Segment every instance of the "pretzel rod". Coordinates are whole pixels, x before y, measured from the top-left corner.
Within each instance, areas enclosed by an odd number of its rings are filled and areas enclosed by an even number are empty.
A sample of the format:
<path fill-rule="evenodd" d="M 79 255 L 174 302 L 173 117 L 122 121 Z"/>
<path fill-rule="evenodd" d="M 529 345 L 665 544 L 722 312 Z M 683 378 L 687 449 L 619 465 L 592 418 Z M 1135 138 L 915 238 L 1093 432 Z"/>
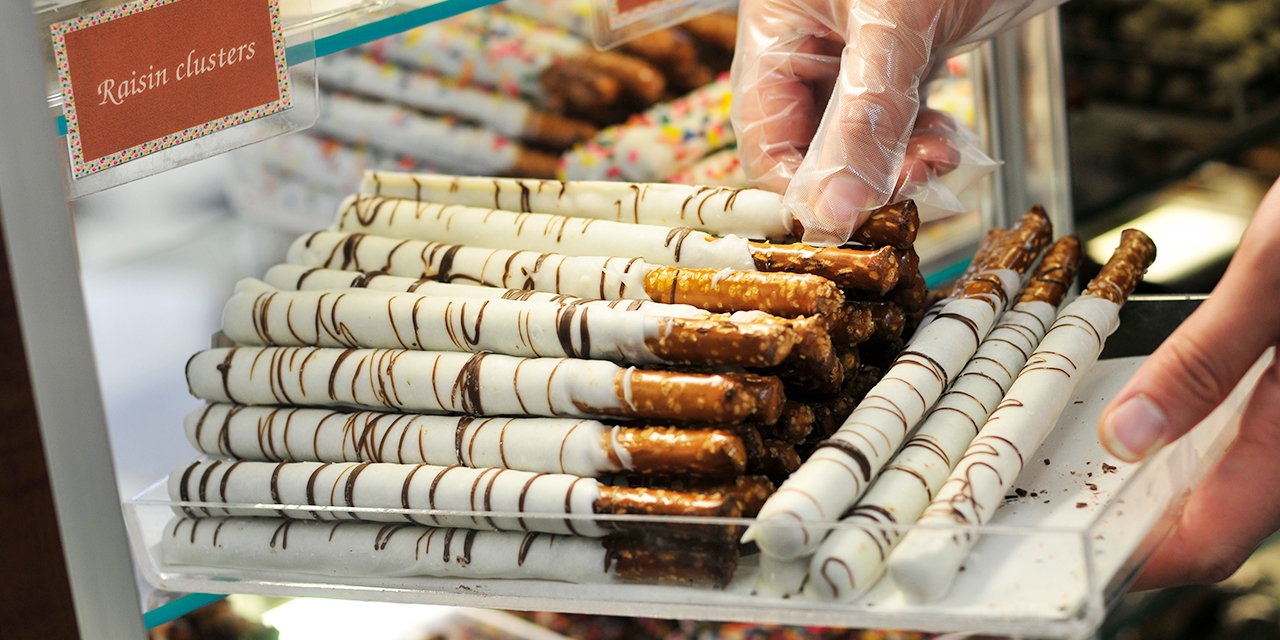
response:
<path fill-rule="evenodd" d="M 417 278 L 388 275 L 384 273 L 339 270 L 282 264 L 271 267 L 264 276 L 264 281 L 275 288 L 286 291 L 301 291 L 361 288 L 381 291 L 417 293 L 428 295 L 460 298 L 526 300 L 532 302 L 582 306 L 591 309 L 638 311 L 648 315 L 679 318 L 716 318 L 711 312 L 689 305 L 675 305 L 636 299 L 619 298 L 611 300 L 602 300 L 531 290 L 443 283 L 424 277 Z M 799 332 L 794 320 L 746 312 L 730 317 L 745 322 L 786 322 Z"/>
<path fill-rule="evenodd" d="M 744 517 L 753 517 L 775 488 L 772 482 L 766 476 L 754 476 L 740 475 L 731 480 L 695 478 L 675 476 L 666 477 L 658 476 L 628 476 L 607 479 L 609 484 L 617 486 L 657 488 L 702 494 L 718 494 L 732 497 L 740 507 Z"/>
<path fill-rule="evenodd" d="M 802 244 L 774 245 L 751 243 L 750 247 L 755 267 L 762 271 L 782 271 L 813 274 L 828 278 L 842 287 L 866 290 L 882 296 L 898 284 L 899 272 L 898 256 L 892 248 L 886 247 L 871 251 L 836 248 L 818 248 Z"/>
<path fill-rule="evenodd" d="M 631 97 L 642 108 L 652 105 L 661 99 L 667 87 L 665 78 L 658 70 L 642 59 L 612 51 L 593 51 L 565 59 L 559 66 L 583 68 L 601 73 L 618 81 L 625 94 Z"/>
<path fill-rule="evenodd" d="M 711 13 L 689 19 L 679 24 L 680 28 L 690 33 L 694 38 L 711 44 L 726 51 L 732 52 L 735 46 L 737 29 L 737 16 L 730 13 Z"/>
<path fill-rule="evenodd" d="M 757 269 L 752 248 L 741 238 L 717 238 L 688 228 L 642 225 L 538 213 L 522 213 L 457 205 L 445 205 L 356 194 L 343 202 L 331 231 L 367 234 L 470 246 L 556 253 L 573 256 L 600 256 L 639 257 L 650 263 L 695 268 L 731 268 L 737 270 Z"/>
<path fill-rule="evenodd" d="M 807 588 L 810 594 L 822 600 L 853 601 L 868 591 L 884 573 L 884 561 L 901 537 L 900 531 L 880 525 L 915 522 L 968 446 L 1011 385 L 1015 374 L 1035 349 L 1056 315 L 1056 308 L 1066 294 L 1080 259 L 1079 241 L 1072 235 L 1058 240 L 1046 254 L 1017 303 L 983 341 L 979 349 L 919 427 L 843 522 L 861 525 L 856 528 L 834 528 L 813 557 L 809 567 L 812 577 Z"/>
<path fill-rule="evenodd" d="M 873 211 L 870 217 L 850 237 L 850 243 L 874 247 L 887 246 L 905 250 L 913 246 L 920 225 L 917 207 L 913 201 L 908 200 L 898 203 L 890 204 Z M 794 233 L 796 237 L 803 237 L 803 228 L 797 223 Z"/>
<path fill-rule="evenodd" d="M 1006 232 L 1004 229 L 993 228 L 988 230 L 966 270 L 955 281 L 945 293 L 940 292 L 938 297 L 930 303 L 917 329 L 919 331 L 934 319 L 946 304 L 954 300 L 959 292 L 970 279 L 975 275 L 995 245 L 1000 242 Z"/>
<path fill-rule="evenodd" d="M 691 165 L 712 151 L 734 144 L 736 140 L 730 121 L 731 86 L 726 73 L 716 80 L 670 102 L 657 105 L 629 119 L 627 123 L 611 131 L 607 130 L 597 136 L 613 136 L 613 159 L 623 179 L 637 182 L 656 182 L 673 172 Z M 573 177 L 572 167 L 579 160 L 575 149 L 564 156 L 567 176 Z"/>
<path fill-rule="evenodd" d="M 524 147 L 508 138 L 486 129 L 462 124 L 448 119 L 432 117 L 394 104 L 372 102 L 347 95 L 323 93 L 321 97 L 321 110 L 325 114 L 315 127 L 316 131 L 353 144 L 370 144 L 383 150 L 451 171 L 470 173 L 516 174 L 531 177 L 549 177 L 554 175 L 556 158 Z"/>
<path fill-rule="evenodd" d="M 893 302 L 852 302 L 848 303 L 854 306 L 863 305 L 871 315 L 873 330 L 867 340 L 878 342 L 887 342 L 899 338 L 903 332 L 905 319 L 901 307 Z"/>
<path fill-rule="evenodd" d="M 870 306 L 862 301 L 848 301 L 834 312 L 823 317 L 827 325 L 833 344 L 850 345 L 858 344 L 869 340 L 877 330 Z"/>
<path fill-rule="evenodd" d="M 764 506 L 757 520 L 789 519 L 804 523 L 832 522 L 853 505 L 919 420 L 970 359 L 1007 304 L 1021 287 L 1021 274 L 1043 247 L 1048 234 L 1048 220 L 1042 215 L 1029 214 L 1014 228 L 1006 245 L 993 252 L 984 271 L 931 324 L 923 329 L 832 437 L 819 445 L 806 462 L 779 489 Z M 786 560 L 814 553 L 824 532 L 804 526 L 770 527 L 757 524 L 749 529 L 744 540 L 754 540 L 762 552 Z"/>
<path fill-rule="evenodd" d="M 651 265 L 637 258 L 574 257 L 525 251 L 495 250 L 355 234 L 350 235 L 323 231 L 298 239 L 289 250 L 288 261 L 298 265 L 382 272 L 407 277 L 428 277 L 445 283 L 454 281 L 504 288 L 528 289 L 602 299 L 639 299 L 691 305 L 716 312 L 761 311 L 785 317 L 828 313 L 838 306 L 843 297 L 838 288 L 828 280 L 807 274 L 767 273 L 748 271 L 684 269 Z"/>
<path fill-rule="evenodd" d="M 749 467 L 747 471 L 767 476 L 773 479 L 784 479 L 795 472 L 801 465 L 802 461 L 794 446 L 790 443 L 777 440 L 763 439 L 764 454 L 758 470 L 753 470 Z"/>
<path fill-rule="evenodd" d="M 730 477 L 742 474 L 746 463 L 745 447 L 737 436 L 725 431 L 650 427 L 640 428 L 612 427 L 593 420 L 534 418 L 486 418 L 340 411 L 294 407 L 247 406 L 217 403 L 193 410 L 184 421 L 187 437 L 196 449 L 210 456 L 272 462 L 384 462 L 443 465 L 458 464 L 475 468 L 490 467 L 585 476 L 621 473 L 648 475 L 686 474 L 697 477 Z"/>
<path fill-rule="evenodd" d="M 737 503 L 720 496 L 651 489 L 608 487 L 591 478 L 562 474 L 536 473 L 506 469 L 359 462 L 355 463 L 212 461 L 198 460 L 175 470 L 169 477 L 168 492 L 174 502 L 198 502 L 210 505 L 174 507 L 189 516 L 277 516 L 308 520 L 362 520 L 490 530 L 527 531 L 600 537 L 615 529 L 628 529 L 628 522 L 574 517 L 597 514 L 638 514 L 707 517 L 738 517 Z M 449 512 L 483 512 L 487 515 L 419 514 L 376 510 L 416 509 Z M 299 505 L 275 510 L 231 507 L 230 505 Z M 361 508 L 360 512 L 306 507 Z"/>
<path fill-rule="evenodd" d="M 735 189 L 667 184 L 588 181 L 525 180 L 506 178 L 477 178 L 441 175 L 386 172 L 366 173 L 360 188 L 361 194 L 524 212 L 533 212 L 662 226 L 687 227 L 719 236 L 733 235 L 755 239 L 785 240 L 790 237 L 792 219 L 782 208 L 780 195 L 757 189 Z"/>
<path fill-rule="evenodd" d="M 640 364 L 685 363 L 770 367 L 783 363 L 800 338 L 784 324 L 775 322 L 735 323 L 725 319 L 665 318 L 621 310 L 506 299 L 457 298 L 367 290 L 283 292 L 255 280 L 243 280 L 223 310 L 223 332 L 240 345 L 350 347 L 472 352 L 489 351 L 524 357 L 570 357 L 604 359 Z"/>
<path fill-rule="evenodd" d="M 912 312 L 924 309 L 928 294 L 928 288 L 926 280 L 922 274 L 916 271 L 906 279 L 900 280 L 895 288 L 887 294 L 889 299 L 905 311 Z"/>
<path fill-rule="evenodd" d="M 980 525 L 989 520 L 1023 467 L 1025 458 L 1032 455 L 1057 421 L 1082 375 L 1096 362 L 1106 338 L 1117 328 L 1120 303 L 1087 292 L 1063 309 L 1006 394 L 918 521 L 923 524 Z M 929 601 L 945 594 L 976 538 L 975 532 L 919 529 L 906 534 L 889 561 L 888 569 L 895 583 L 911 601 Z M 1104 290 L 1124 300 L 1155 257 L 1155 246 L 1140 230 L 1124 230 L 1120 246 L 1087 290 Z"/>
<path fill-rule="evenodd" d="M 522 358 L 486 353 L 467 354 L 385 349 L 343 349 L 276 347 L 244 347 L 201 351 L 187 362 L 187 378 L 192 394 L 204 400 L 244 404 L 342 406 L 382 410 L 478 415 L 617 416 L 721 424 L 745 420 L 760 414 L 776 414 L 777 408 L 761 405 L 761 397 L 746 385 L 725 376 L 639 370 L 603 361 L 562 358 Z M 780 406 L 782 397 L 771 400 Z"/>
<path fill-rule="evenodd" d="M 595 136 L 596 130 L 591 125 L 532 109 L 526 101 L 493 91 L 461 85 L 455 80 L 382 62 L 367 54 L 340 53 L 317 59 L 318 73 L 322 84 L 328 87 L 389 101 L 435 114 L 452 116 L 487 127 L 500 135 L 532 141 L 554 148 L 565 149 L 580 141 Z"/>
<path fill-rule="evenodd" d="M 787 560 L 778 559 L 763 553 L 758 555 L 759 571 L 753 594 L 768 597 L 788 598 L 793 595 L 797 595 L 803 592 L 808 582 L 808 564 L 806 558 Z"/>
<path fill-rule="evenodd" d="M 754 310 L 785 317 L 825 315 L 835 312 L 843 302 L 843 295 L 835 284 L 822 277 L 808 274 L 772 273 L 704 269 L 700 270 L 669 267 L 654 267 L 645 275 L 644 290 L 652 300 L 678 304 L 687 304 L 716 312 L 728 312 Z"/>
<path fill-rule="evenodd" d="M 482 531 L 420 526 L 406 523 L 392 525 L 341 520 L 333 523 L 266 518 L 231 518 L 175 519 L 167 527 L 159 549 L 164 564 L 224 567 L 256 571 L 314 574 L 333 577 L 374 578 L 427 576 L 460 579 L 535 579 L 587 584 L 626 582 L 678 582 L 724 586 L 735 572 L 737 559 L 734 549 L 683 538 L 611 536 L 603 539 L 530 532 Z"/>
<path fill-rule="evenodd" d="M 857 371 L 856 375 L 846 375 L 846 381 L 841 393 L 832 399 L 809 405 L 814 417 L 814 426 L 808 440 L 829 438 L 840 427 L 856 407 L 883 377 L 882 370 L 870 365 L 862 365 Z"/>

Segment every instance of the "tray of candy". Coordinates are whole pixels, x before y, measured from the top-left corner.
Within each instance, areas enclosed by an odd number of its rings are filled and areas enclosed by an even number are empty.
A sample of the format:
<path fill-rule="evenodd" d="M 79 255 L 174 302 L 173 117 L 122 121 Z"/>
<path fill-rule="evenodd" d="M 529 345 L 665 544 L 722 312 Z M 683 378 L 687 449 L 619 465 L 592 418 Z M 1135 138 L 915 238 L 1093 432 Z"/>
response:
<path fill-rule="evenodd" d="M 1120 328 L 1078 387 L 1052 433 L 1035 453 L 979 539 L 947 596 L 921 605 L 907 601 L 887 578 L 853 603 L 823 602 L 800 593 L 777 595 L 759 592 L 760 557 L 751 546 L 737 543 L 750 519 L 689 516 L 546 514 L 523 512 L 317 507 L 306 504 L 235 504 L 202 502 L 204 485 L 215 491 L 219 477 L 205 461 L 201 490 L 180 497 L 165 479 L 125 503 L 126 520 L 143 575 L 159 588 L 181 591 L 330 597 L 605 614 L 1062 637 L 1085 637 L 1102 622 L 1109 604 L 1126 588 L 1154 546 L 1167 533 L 1186 495 L 1221 455 L 1256 378 L 1256 367 L 1225 404 L 1188 435 L 1144 463 L 1130 464 L 1111 457 L 1097 443 L 1094 426 L 1102 409 L 1158 343 L 1200 302 L 1188 297 L 1136 297 L 1123 308 Z M 317 484 L 342 492 L 342 475 Z M 486 521 L 507 531 L 474 532 Z M 776 519 L 761 526 L 789 526 Z M 956 527 L 956 536 L 975 533 Z M 905 532 L 913 527 L 884 525 Z"/>

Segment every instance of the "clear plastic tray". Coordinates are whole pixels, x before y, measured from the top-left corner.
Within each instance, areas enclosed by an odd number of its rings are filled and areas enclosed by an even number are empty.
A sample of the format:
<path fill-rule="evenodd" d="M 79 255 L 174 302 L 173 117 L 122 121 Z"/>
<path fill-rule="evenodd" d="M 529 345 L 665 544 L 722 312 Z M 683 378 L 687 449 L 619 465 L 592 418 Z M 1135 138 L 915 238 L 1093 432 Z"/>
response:
<path fill-rule="evenodd" d="M 1100 359 L 1083 380 L 1056 427 L 1014 485 L 1028 495 L 1008 500 L 986 528 L 947 597 L 925 605 L 908 604 L 886 579 L 853 604 L 824 603 L 797 596 L 786 598 L 754 595 L 759 556 L 743 555 L 734 578 L 725 588 L 669 584 L 576 584 L 524 579 L 396 578 L 354 578 L 166 564 L 158 551 L 177 509 L 206 507 L 203 503 L 170 501 L 163 480 L 125 504 L 126 519 L 143 574 L 159 588 L 181 591 L 324 597 L 658 617 L 934 631 L 959 631 L 1044 637 L 1085 637 L 1100 625 L 1111 602 L 1123 592 L 1157 543 L 1167 534 L 1187 495 L 1219 457 L 1235 431 L 1241 410 L 1262 368 L 1256 366 L 1225 403 L 1190 434 L 1143 464 L 1127 464 L 1108 456 L 1096 441 L 1094 426 L 1103 407 L 1146 357 L 1141 355 Z M 1157 344 L 1194 305 L 1181 300 L 1135 300 L 1126 311 L 1130 326 L 1113 337 L 1128 342 L 1119 349 L 1150 351 L 1137 343 Z M 581 516 L 604 526 L 685 525 L 713 532 L 747 524 L 747 520 L 623 516 Z M 412 516 L 419 521 L 447 512 L 322 508 L 293 505 L 233 505 L 269 516 L 285 508 L 327 512 L 334 517 Z M 502 516 L 451 512 L 455 515 Z"/>

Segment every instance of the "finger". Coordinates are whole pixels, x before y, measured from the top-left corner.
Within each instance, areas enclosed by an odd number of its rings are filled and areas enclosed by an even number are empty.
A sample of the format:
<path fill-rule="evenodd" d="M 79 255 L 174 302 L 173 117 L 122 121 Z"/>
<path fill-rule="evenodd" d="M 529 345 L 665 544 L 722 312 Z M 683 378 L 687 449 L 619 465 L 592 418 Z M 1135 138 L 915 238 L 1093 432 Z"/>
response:
<path fill-rule="evenodd" d="M 1248 228 L 1228 269 L 1212 294 L 1152 355 L 1104 411 L 1099 422 L 1098 435 L 1105 447 L 1119 458 L 1135 461 L 1185 433 L 1221 402 L 1268 345 L 1280 337 L 1280 302 L 1273 293 L 1280 290 L 1280 271 L 1272 262 L 1271 253 L 1280 248 L 1280 182 L 1268 194 Z"/>
<path fill-rule="evenodd" d="M 1273 363 L 1263 374 L 1242 417 L 1239 435 L 1229 446 L 1222 459 L 1193 493 L 1174 532 L 1157 550 L 1133 586 L 1135 590 L 1220 581 L 1232 574 L 1260 542 L 1280 527 L 1280 427 L 1280 364 Z"/>
<path fill-rule="evenodd" d="M 924 33 L 894 27 L 891 23 L 873 22 L 853 25 L 841 61 L 841 76 L 825 111 L 819 130 L 787 193 L 786 203 L 809 230 L 825 229 L 836 242 L 847 238 L 871 209 L 888 202 L 899 177 L 906 151 L 907 139 L 919 108 L 919 80 L 927 65 L 930 45 Z"/>
<path fill-rule="evenodd" d="M 930 132 L 921 133 L 918 128 L 908 141 L 906 153 L 906 157 L 920 160 L 927 165 L 937 175 L 943 175 L 955 169 L 960 163 L 960 153 L 951 140 L 939 134 Z"/>
<path fill-rule="evenodd" d="M 931 132 L 934 133 L 951 133 L 957 131 L 957 126 L 953 118 L 946 112 L 925 107 L 921 108 L 916 120 L 914 129 L 915 133 Z"/>
<path fill-rule="evenodd" d="M 840 46 L 827 38 L 829 31 L 811 17 L 792 10 L 792 6 L 771 2 L 752 2 L 743 4 L 739 37 L 732 70 L 733 99 L 731 115 L 745 172 L 754 185 L 779 192 L 784 191 L 802 160 L 817 127 L 819 109 L 815 94 L 823 86 L 830 87 L 838 72 Z"/>

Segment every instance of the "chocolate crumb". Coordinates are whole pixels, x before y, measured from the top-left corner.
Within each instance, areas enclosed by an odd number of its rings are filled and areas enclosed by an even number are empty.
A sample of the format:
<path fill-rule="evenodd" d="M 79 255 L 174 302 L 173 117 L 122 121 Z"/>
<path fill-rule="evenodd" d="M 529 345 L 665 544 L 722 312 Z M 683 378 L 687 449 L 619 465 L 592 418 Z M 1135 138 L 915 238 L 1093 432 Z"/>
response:
<path fill-rule="evenodd" d="M 1090 472 L 1086 473 L 1087 477 L 1092 477 L 1092 473 Z"/>
<path fill-rule="evenodd" d="M 1118 470 L 1118 467 L 1110 465 L 1106 463 L 1103 463 L 1102 466 L 1103 473 L 1113 473 Z"/>
<path fill-rule="evenodd" d="M 1046 504 L 1050 503 L 1050 500 L 1046 499 L 1046 500 L 1042 501 Z"/>
<path fill-rule="evenodd" d="M 1004 501 L 1008 501 L 1017 499 L 1019 497 L 1016 495 L 1008 495 L 1004 496 Z"/>
<path fill-rule="evenodd" d="M 1096 491 L 1098 490 L 1098 486 L 1096 484 L 1092 483 L 1085 483 L 1085 486 L 1091 490 Z"/>
<path fill-rule="evenodd" d="M 1028 492 L 1023 489 L 1019 488 L 1018 488 L 1016 489 L 1015 490 L 1015 494 L 1019 497 L 1026 497 Z"/>
<path fill-rule="evenodd" d="M 1076 504 L 1076 508 L 1085 508 L 1087 507 L 1087 503 L 1083 502 L 1077 502 Z"/>
<path fill-rule="evenodd" d="M 1030 496 L 1034 498 L 1039 496 L 1037 492 L 1031 492 L 1030 495 Z"/>
<path fill-rule="evenodd" d="M 1079 405 L 1084 403 L 1084 401 L 1075 401 L 1073 404 Z"/>
<path fill-rule="evenodd" d="M 1091 461 L 1086 461 L 1085 464 L 1087 465 L 1091 465 Z"/>
<path fill-rule="evenodd" d="M 1050 465 L 1050 459 L 1047 458 L 1043 460 L 1043 462 L 1046 466 Z"/>

